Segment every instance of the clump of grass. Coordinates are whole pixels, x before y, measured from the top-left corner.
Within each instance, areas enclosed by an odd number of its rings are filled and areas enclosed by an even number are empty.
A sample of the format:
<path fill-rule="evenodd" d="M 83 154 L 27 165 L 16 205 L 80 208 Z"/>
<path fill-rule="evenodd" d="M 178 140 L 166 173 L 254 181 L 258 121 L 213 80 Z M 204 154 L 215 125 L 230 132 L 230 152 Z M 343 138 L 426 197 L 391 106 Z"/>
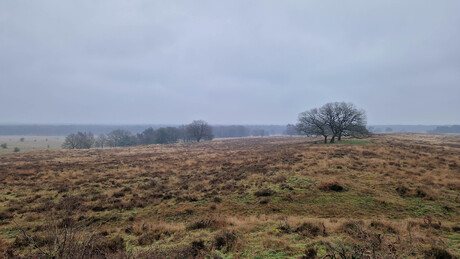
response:
<path fill-rule="evenodd" d="M 430 190 L 432 189 L 428 187 L 423 187 L 419 186 L 415 188 L 408 187 L 408 186 L 404 184 L 400 184 L 402 185 L 397 186 L 395 190 L 402 197 L 406 197 L 404 198 L 410 197 L 414 197 L 429 200 L 434 200 L 437 196 L 434 191 Z"/>
<path fill-rule="evenodd" d="M 389 225 L 382 223 L 383 222 L 373 220 L 369 225 L 369 227 L 374 229 L 382 231 L 386 233 L 396 234 L 399 232 L 395 228 Z"/>
<path fill-rule="evenodd" d="M 189 224 L 186 228 L 188 230 L 195 230 L 199 229 L 212 228 L 223 227 L 227 225 L 227 222 L 217 217 L 213 216 L 209 216 L 200 219 Z"/>
<path fill-rule="evenodd" d="M 316 237 L 321 234 L 321 235 L 326 236 L 326 229 L 324 225 L 325 224 L 317 224 L 309 222 L 304 222 L 293 231 L 303 236 L 314 237 Z"/>
<path fill-rule="evenodd" d="M 227 251 L 231 249 L 235 242 L 237 238 L 237 236 L 235 232 L 227 230 L 221 230 L 214 238 L 214 245 L 217 249 L 221 250 L 221 249 L 225 248 Z"/>

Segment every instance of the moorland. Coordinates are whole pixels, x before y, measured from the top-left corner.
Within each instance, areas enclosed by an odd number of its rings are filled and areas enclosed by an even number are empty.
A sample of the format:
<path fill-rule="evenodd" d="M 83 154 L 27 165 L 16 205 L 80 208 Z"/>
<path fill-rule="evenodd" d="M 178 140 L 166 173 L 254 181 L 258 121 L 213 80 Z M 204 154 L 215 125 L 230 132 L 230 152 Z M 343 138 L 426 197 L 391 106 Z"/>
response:
<path fill-rule="evenodd" d="M 0 155 L 0 257 L 68 258 L 316 258 L 454 258 L 460 255 L 460 135 L 396 134 L 378 134 L 366 139 L 345 139 L 335 144 L 322 144 L 321 140 L 304 137 L 269 137 L 226 139 L 218 139 L 208 142 L 81 150 L 48 150 Z"/>

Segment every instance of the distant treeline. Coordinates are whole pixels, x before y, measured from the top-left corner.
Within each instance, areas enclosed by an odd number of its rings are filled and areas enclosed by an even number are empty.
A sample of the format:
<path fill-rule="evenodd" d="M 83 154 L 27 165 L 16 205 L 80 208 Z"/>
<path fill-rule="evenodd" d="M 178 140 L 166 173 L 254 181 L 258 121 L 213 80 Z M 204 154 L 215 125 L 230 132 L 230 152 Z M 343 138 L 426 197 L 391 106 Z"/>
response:
<path fill-rule="evenodd" d="M 286 135 L 286 126 L 276 125 L 245 126 L 241 125 L 221 125 L 219 126 L 213 126 L 213 133 L 216 138 L 227 138 L 238 137 L 259 136 L 282 135 Z"/>
<path fill-rule="evenodd" d="M 0 135 L 40 136 L 66 136 L 73 133 L 80 132 L 91 132 L 95 135 L 106 134 L 118 129 L 128 131 L 134 134 L 142 133 L 147 128 L 155 129 L 170 127 L 182 127 L 177 125 L 0 125 Z M 285 134 L 286 130 L 286 126 L 280 125 L 213 125 L 213 133 L 216 138 L 241 137 L 252 136 L 258 136 L 281 135 Z"/>
<path fill-rule="evenodd" d="M 437 127 L 433 130 L 429 131 L 429 133 L 441 134 L 456 133 L 460 133 L 460 125 L 454 125 L 450 126 L 439 126 Z"/>
<path fill-rule="evenodd" d="M 114 130 L 106 134 L 101 134 L 95 135 L 91 132 L 83 132 L 79 131 L 68 135 L 63 143 L 62 147 L 68 149 L 87 149 L 93 147 L 117 147 L 154 144 L 167 144 L 181 142 L 199 142 L 202 140 L 211 140 L 215 137 L 224 138 L 255 136 L 268 136 L 278 126 L 270 126 L 272 130 L 267 130 L 263 128 L 254 127 L 254 128 L 239 125 L 233 126 L 209 126 L 205 121 L 193 121 L 191 124 L 174 127 L 161 127 L 156 129 L 150 127 L 137 134 L 134 134 L 127 130 L 119 129 Z M 297 133 L 289 130 L 292 125 L 288 125 L 278 129 L 283 129 L 283 132 L 290 135 L 296 135 Z"/>
<path fill-rule="evenodd" d="M 427 133 L 436 128 L 436 125 L 370 125 L 367 127 L 370 132 L 375 133 L 383 133 L 398 132 L 419 133 Z"/>
<path fill-rule="evenodd" d="M 136 134 L 141 132 L 148 127 L 159 128 L 166 125 L 0 125 L 0 135 L 4 135 L 39 136 L 65 136 L 77 132 L 91 132 L 97 135 L 102 134 L 107 134 L 112 131 L 119 129 L 126 130 Z"/>
<path fill-rule="evenodd" d="M 460 125 L 445 126 L 427 125 L 372 125 L 368 126 L 368 131 L 375 133 L 387 133 L 396 132 L 419 133 L 435 133 L 439 134 L 446 133 L 460 133 L 459 129 Z"/>
<path fill-rule="evenodd" d="M 142 132 L 137 134 L 133 134 L 129 131 L 120 129 L 115 130 L 107 134 L 101 134 L 95 137 L 93 133 L 89 132 L 79 132 L 70 134 L 66 137 L 62 147 L 68 149 L 88 149 L 92 147 L 98 147 L 102 148 L 107 146 L 114 147 L 121 147 L 138 145 L 157 144 L 164 144 L 175 143 L 180 141 L 187 142 L 199 142 L 202 140 L 213 140 L 212 128 L 205 121 L 197 120 L 187 125 L 178 127 L 162 127 L 158 129 L 154 129 L 150 127 L 146 129 Z"/>

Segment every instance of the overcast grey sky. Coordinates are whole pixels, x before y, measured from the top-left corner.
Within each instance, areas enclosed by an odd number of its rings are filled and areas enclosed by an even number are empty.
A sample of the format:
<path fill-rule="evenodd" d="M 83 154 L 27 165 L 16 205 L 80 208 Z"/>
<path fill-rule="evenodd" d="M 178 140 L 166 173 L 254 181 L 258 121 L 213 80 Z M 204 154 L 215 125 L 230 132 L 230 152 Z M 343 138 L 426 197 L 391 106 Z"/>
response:
<path fill-rule="evenodd" d="M 246 1 L 158 1 L 108 0 L 50 1 L 0 0 L 0 123 L 186 123 L 194 119 L 203 119 L 213 124 L 279 124 L 294 123 L 299 112 L 333 101 L 351 102 L 366 110 L 369 124 L 460 124 L 460 1 Z"/>

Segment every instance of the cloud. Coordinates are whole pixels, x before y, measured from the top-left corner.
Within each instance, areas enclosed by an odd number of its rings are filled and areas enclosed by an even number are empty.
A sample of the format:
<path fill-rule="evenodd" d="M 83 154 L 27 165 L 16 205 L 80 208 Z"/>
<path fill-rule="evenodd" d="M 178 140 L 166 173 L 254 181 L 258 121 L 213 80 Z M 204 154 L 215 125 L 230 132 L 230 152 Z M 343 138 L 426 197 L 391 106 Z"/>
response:
<path fill-rule="evenodd" d="M 0 92 L 2 96 L 0 122 L 65 123 L 182 123 L 201 118 L 213 123 L 294 123 L 299 112 L 332 101 L 350 101 L 367 110 L 370 123 L 432 124 L 459 123 L 460 67 L 459 3 L 423 1 L 362 1 L 344 2 L 320 1 L 120 1 L 5 1 L 0 4 Z"/>

